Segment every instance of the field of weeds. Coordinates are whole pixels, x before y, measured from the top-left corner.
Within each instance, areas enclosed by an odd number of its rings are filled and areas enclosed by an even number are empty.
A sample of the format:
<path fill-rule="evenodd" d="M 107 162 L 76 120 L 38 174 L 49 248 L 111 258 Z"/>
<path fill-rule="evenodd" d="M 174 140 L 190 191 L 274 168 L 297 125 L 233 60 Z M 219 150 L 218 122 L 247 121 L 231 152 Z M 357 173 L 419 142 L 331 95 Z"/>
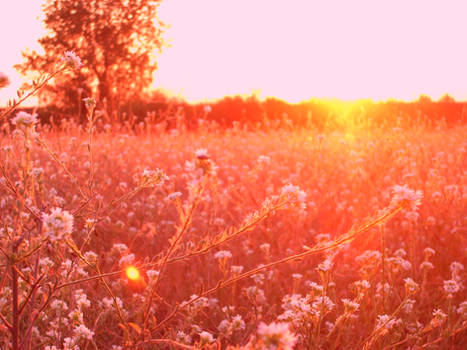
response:
<path fill-rule="evenodd" d="M 467 231 L 467 128 L 396 129 L 319 134 L 311 130 L 262 132 L 236 129 L 162 132 L 143 124 L 138 133 L 106 128 L 97 132 L 91 123 L 85 128 L 64 121 L 60 127 L 42 126 L 29 114 L 20 111 L 11 118 L 13 123 L 1 138 L 0 261 L 0 349 L 225 349 L 464 349 L 467 342 L 467 299 L 466 295 Z"/>

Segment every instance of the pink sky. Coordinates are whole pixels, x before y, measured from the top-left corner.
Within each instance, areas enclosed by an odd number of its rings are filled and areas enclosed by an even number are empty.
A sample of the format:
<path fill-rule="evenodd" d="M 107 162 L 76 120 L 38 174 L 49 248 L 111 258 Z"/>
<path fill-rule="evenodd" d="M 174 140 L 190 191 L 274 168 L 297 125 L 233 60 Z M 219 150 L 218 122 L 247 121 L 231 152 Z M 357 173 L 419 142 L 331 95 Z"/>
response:
<path fill-rule="evenodd" d="M 437 99 L 446 92 L 461 100 L 467 99 L 467 47 L 465 36 L 467 32 L 467 1 L 421 1 L 415 0 L 369 1 L 355 0 L 351 1 L 199 0 L 165 0 L 160 9 L 161 18 L 172 26 L 165 36 L 171 40 L 171 46 L 158 56 L 159 69 L 155 74 L 155 87 L 164 89 L 193 101 L 218 98 L 228 94 L 247 94 L 256 93 L 259 97 L 274 96 L 293 102 L 314 97 L 335 97 L 343 99 L 372 98 L 377 100 L 391 98 L 411 100 L 423 93 Z M 20 51 L 27 46 L 31 47 L 42 32 L 40 22 L 34 18 L 40 14 L 39 0 L 0 1 L 0 46 L 2 50 L 0 58 L 0 70 L 11 77 L 13 84 L 7 93 L 12 97 L 19 82 L 11 67 L 21 59 Z M 0 92 L 0 104 L 5 102 L 5 90 Z"/>

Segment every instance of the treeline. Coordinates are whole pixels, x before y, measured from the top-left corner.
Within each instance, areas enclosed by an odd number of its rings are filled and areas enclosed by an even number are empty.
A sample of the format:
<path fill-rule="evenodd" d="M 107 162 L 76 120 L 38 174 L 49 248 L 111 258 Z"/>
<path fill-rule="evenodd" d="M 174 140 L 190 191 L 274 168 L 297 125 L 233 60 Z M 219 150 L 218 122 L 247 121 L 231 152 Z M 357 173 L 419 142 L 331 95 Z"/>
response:
<path fill-rule="evenodd" d="M 368 127 L 406 127 L 421 125 L 434 127 L 440 124 L 451 126 L 467 123 L 467 102 L 459 102 L 448 96 L 436 102 L 424 96 L 413 102 L 406 102 L 391 100 L 384 102 L 376 102 L 369 100 L 363 100 L 351 102 L 315 99 L 293 104 L 272 97 L 261 101 L 255 97 L 229 96 L 209 104 L 192 104 L 158 95 L 152 99 L 135 101 L 119 106 L 118 111 L 108 114 L 105 108 L 97 109 L 98 116 L 104 124 L 123 123 L 130 125 L 136 125 L 142 122 L 157 123 L 166 123 L 168 129 L 179 127 L 182 123 L 185 128 L 193 129 L 204 123 L 213 123 L 223 127 L 231 127 L 236 124 L 257 127 L 283 128 L 312 127 L 321 130 L 335 130 L 349 126 Z M 86 122 L 86 112 L 84 106 L 63 112 L 54 106 L 36 109 L 42 122 L 56 122 L 63 118 L 72 119 L 82 123 Z"/>

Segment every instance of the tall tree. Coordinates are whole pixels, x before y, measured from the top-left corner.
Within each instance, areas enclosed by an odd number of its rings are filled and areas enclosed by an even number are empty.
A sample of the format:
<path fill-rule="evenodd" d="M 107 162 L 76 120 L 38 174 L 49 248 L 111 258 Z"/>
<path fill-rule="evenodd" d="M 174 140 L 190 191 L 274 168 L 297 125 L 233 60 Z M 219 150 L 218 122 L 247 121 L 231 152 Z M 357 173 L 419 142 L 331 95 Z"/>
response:
<path fill-rule="evenodd" d="M 75 104 L 82 91 L 94 93 L 101 102 L 106 101 L 107 111 L 113 111 L 122 102 L 138 95 L 148 87 L 152 81 L 153 72 L 157 68 L 154 53 L 162 47 L 161 36 L 164 26 L 157 17 L 157 10 L 161 0 L 47 0 L 43 8 L 45 29 L 49 32 L 38 41 L 44 50 L 43 54 L 33 51 L 23 52 L 24 62 L 16 67 L 21 73 L 35 76 L 53 70 L 58 57 L 62 56 L 64 51 L 73 50 L 83 60 L 83 68 L 78 71 L 70 71 L 65 79 L 61 77 L 53 83 L 49 89 L 42 91 L 56 103 L 61 100 L 64 105 Z"/>

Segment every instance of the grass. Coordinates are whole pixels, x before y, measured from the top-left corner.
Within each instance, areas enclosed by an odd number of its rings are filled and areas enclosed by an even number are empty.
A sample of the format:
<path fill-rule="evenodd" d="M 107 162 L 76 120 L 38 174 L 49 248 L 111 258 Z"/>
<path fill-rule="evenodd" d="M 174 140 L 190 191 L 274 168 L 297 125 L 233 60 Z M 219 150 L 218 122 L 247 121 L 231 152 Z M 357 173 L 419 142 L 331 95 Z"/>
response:
<path fill-rule="evenodd" d="M 349 128 L 346 132 L 318 133 L 314 130 L 264 130 L 220 129 L 205 123 L 194 132 L 181 128 L 169 131 L 151 123 L 141 124 L 133 131 L 114 125 L 102 128 L 94 113 L 94 100 L 87 100 L 88 126 L 81 126 L 64 119 L 60 125 L 38 125 L 35 117 L 23 112 L 10 116 L 21 100 L 0 117 L 10 120 L 0 141 L 0 210 L 0 331 L 1 349 L 218 349 L 462 349 L 467 341 L 467 303 L 465 290 L 467 186 L 466 168 L 467 160 L 467 126 L 426 128 L 422 125 L 404 128 Z M 77 66 L 71 58 L 61 69 Z"/>

